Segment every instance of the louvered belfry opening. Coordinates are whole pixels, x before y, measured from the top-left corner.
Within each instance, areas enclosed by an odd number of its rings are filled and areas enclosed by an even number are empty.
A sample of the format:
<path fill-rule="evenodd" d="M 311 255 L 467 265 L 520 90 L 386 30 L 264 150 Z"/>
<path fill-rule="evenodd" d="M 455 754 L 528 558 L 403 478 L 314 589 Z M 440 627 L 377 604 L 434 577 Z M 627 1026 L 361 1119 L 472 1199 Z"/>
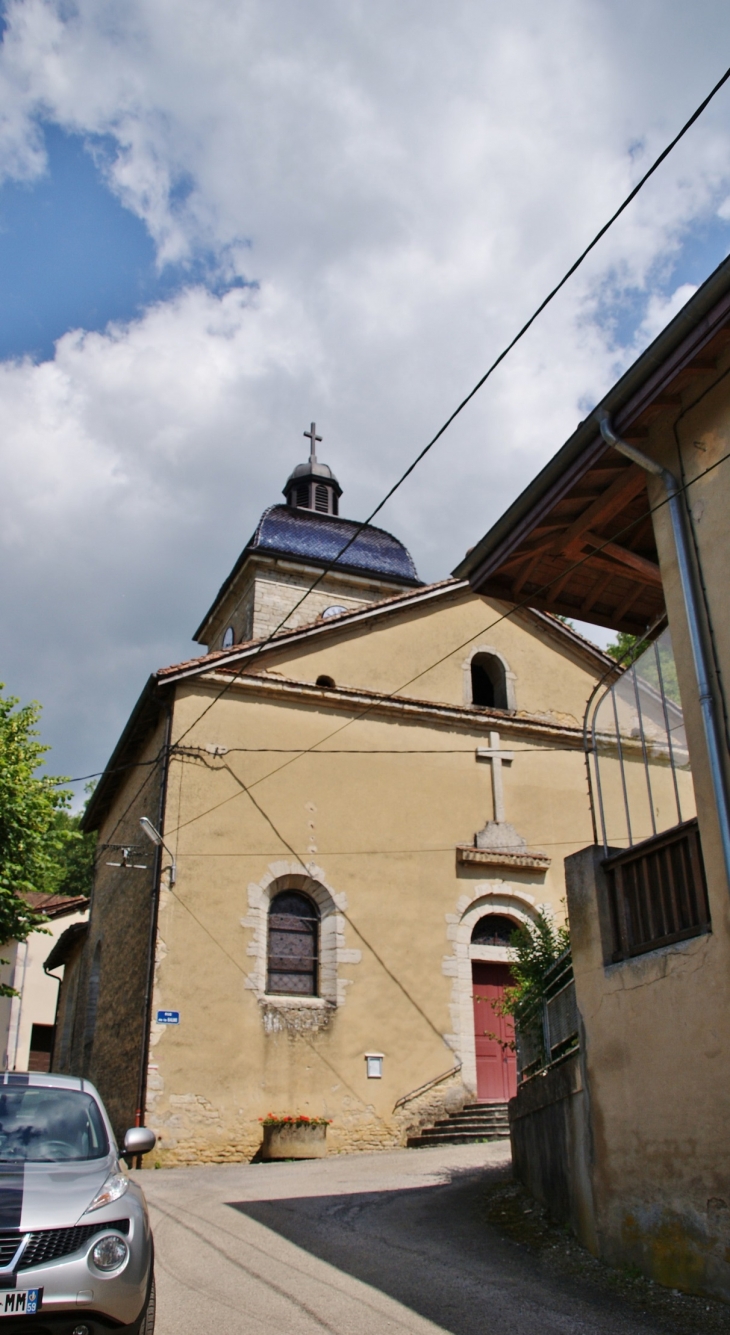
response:
<path fill-rule="evenodd" d="M 287 503 L 292 509 L 303 510 L 329 516 L 339 516 L 339 500 L 342 490 L 330 467 L 319 461 L 313 451 L 308 461 L 297 465 L 288 478 L 283 490 Z M 313 437 L 314 427 L 311 432 L 305 432 L 306 437 Z M 316 442 L 320 441 L 321 437 L 316 437 Z"/>
<path fill-rule="evenodd" d="M 269 910 L 267 991 L 272 994 L 317 996 L 318 991 L 319 915 L 317 907 L 306 895 L 293 891 L 282 891 L 272 899 Z"/>
<path fill-rule="evenodd" d="M 335 488 L 327 482 L 312 481 L 308 480 L 298 482 L 290 487 L 288 494 L 288 501 L 293 508 L 310 510 L 323 514 L 338 515 L 338 497 Z"/>

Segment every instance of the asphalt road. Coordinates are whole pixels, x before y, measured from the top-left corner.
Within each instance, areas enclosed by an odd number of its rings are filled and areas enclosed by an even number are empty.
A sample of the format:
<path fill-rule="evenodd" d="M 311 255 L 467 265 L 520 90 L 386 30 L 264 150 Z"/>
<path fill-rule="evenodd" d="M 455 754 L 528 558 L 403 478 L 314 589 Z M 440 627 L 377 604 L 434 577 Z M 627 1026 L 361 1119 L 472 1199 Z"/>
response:
<path fill-rule="evenodd" d="M 568 1335 L 656 1335 L 653 1322 L 576 1280 L 555 1276 L 527 1250 L 501 1237 L 484 1220 L 484 1182 L 504 1171 L 510 1149 L 503 1143 L 344 1156 L 300 1163 L 212 1166 L 143 1172 L 140 1176 L 151 1208 L 157 1253 L 158 1313 L 156 1335 L 432 1335 Z"/>

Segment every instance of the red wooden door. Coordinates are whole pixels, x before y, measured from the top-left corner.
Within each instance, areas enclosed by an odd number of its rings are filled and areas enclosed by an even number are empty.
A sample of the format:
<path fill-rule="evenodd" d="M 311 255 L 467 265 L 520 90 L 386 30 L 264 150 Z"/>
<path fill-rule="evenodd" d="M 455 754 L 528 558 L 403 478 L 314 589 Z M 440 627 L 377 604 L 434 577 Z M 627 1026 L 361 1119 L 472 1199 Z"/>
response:
<path fill-rule="evenodd" d="M 516 1060 L 514 1050 L 508 1046 L 514 1039 L 514 1027 L 511 1017 L 498 1015 L 492 1004 L 502 998 L 505 988 L 513 982 L 508 964 L 473 961 L 472 969 L 477 1077 L 477 1096 L 480 1101 L 504 1102 L 516 1095 Z"/>

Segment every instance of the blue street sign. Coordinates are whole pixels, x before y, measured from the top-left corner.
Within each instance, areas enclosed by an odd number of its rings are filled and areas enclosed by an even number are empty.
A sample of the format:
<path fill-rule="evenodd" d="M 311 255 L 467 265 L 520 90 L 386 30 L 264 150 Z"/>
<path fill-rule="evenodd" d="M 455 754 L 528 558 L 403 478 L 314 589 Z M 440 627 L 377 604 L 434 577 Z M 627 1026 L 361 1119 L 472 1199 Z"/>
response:
<path fill-rule="evenodd" d="M 168 1010 L 157 1010 L 157 1023 L 164 1024 L 169 1024 L 176 1025 L 180 1023 L 180 1014 L 178 1011 Z"/>

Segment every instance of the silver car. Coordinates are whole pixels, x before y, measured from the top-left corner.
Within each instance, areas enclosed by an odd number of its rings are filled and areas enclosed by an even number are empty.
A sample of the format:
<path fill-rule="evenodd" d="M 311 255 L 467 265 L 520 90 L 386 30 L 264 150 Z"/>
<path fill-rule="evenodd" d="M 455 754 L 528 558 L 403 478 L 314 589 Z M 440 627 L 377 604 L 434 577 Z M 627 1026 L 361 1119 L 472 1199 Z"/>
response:
<path fill-rule="evenodd" d="M 153 1335 L 155 1314 L 153 1243 L 144 1194 L 123 1170 L 108 1115 L 93 1085 L 77 1078 L 38 1073 L 5 1073 L 0 1078 L 0 1335 L 29 1331 L 36 1335 L 97 1335 L 111 1331 Z M 122 1152 L 129 1158 L 154 1147 L 155 1135 L 143 1127 L 128 1131 Z"/>

